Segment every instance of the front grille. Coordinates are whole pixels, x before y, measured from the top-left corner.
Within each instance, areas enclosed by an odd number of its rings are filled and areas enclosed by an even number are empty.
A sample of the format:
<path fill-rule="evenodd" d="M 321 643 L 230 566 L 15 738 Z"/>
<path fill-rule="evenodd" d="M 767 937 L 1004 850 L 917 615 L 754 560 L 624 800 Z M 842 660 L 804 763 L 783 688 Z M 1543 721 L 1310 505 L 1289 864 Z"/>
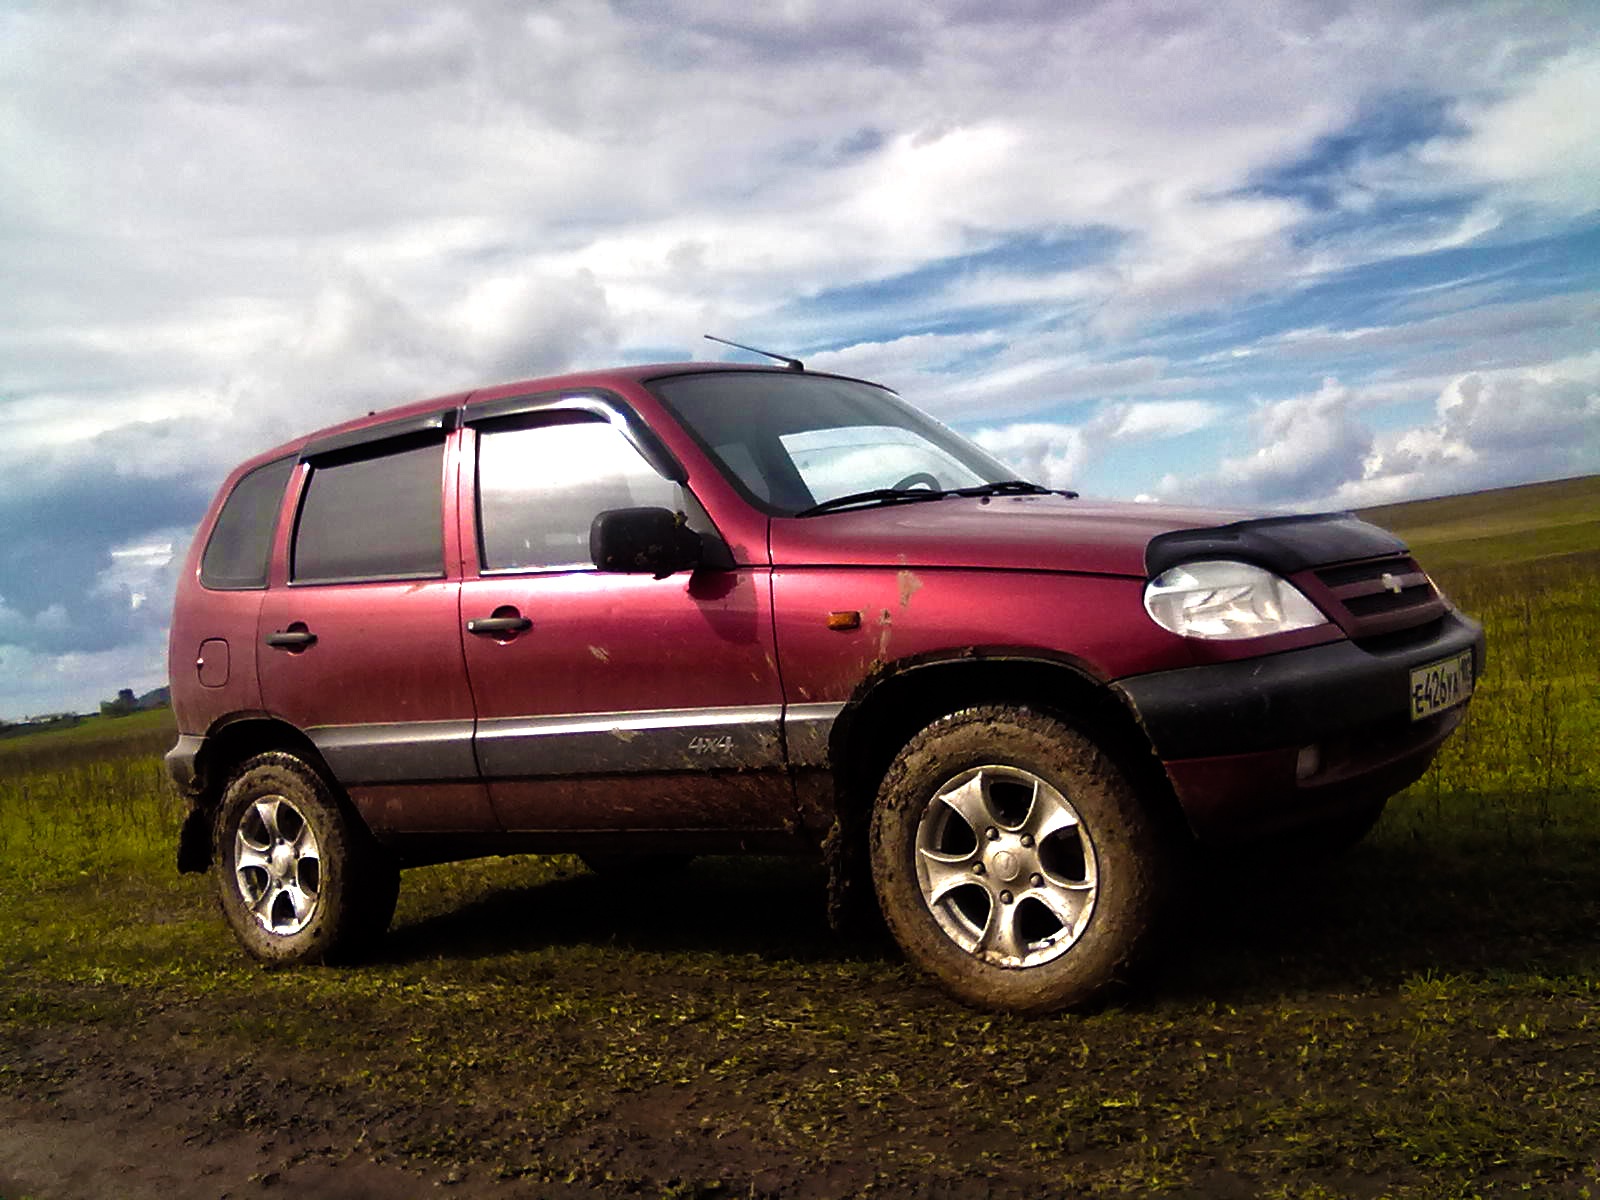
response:
<path fill-rule="evenodd" d="M 1408 629 L 1436 619 L 1446 611 L 1446 603 L 1415 561 L 1407 556 L 1389 556 L 1384 558 L 1316 569 L 1310 573 L 1319 585 L 1315 598 L 1351 638 L 1370 638 Z"/>

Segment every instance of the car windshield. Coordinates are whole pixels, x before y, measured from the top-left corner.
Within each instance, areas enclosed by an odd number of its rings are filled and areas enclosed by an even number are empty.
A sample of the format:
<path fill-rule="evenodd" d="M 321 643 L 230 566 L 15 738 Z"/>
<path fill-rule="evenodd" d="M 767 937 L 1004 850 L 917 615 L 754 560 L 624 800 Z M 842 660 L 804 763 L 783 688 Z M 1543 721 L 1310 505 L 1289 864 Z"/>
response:
<path fill-rule="evenodd" d="M 655 379 L 650 386 L 747 497 L 772 515 L 793 516 L 861 494 L 911 492 L 933 494 L 1011 480 L 1015 473 L 971 443 L 910 406 L 882 387 L 858 381 L 797 372 L 720 371 Z"/>

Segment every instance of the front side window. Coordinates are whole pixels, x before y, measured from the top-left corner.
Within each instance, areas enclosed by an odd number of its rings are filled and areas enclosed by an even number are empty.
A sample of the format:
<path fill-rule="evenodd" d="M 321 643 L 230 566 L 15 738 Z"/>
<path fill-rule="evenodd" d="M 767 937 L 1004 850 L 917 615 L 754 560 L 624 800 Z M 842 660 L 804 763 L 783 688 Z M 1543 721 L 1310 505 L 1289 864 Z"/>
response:
<path fill-rule="evenodd" d="M 272 462 L 256 469 L 240 479 L 225 502 L 203 552 L 201 567 L 201 585 L 214 590 L 246 590 L 266 587 L 273 536 L 286 485 L 296 462 L 292 457 Z"/>
<path fill-rule="evenodd" d="M 726 371 L 665 377 L 649 384 L 717 462 L 725 474 L 757 505 L 773 515 L 793 515 L 830 500 L 878 488 L 919 488 L 943 491 L 1012 479 L 1015 473 L 977 447 L 879 387 L 859 381 L 793 372 Z"/>
<path fill-rule="evenodd" d="M 677 510 L 683 506 L 678 486 L 654 472 L 618 428 L 590 413 L 568 412 L 479 428 L 477 476 L 481 558 L 485 572 L 589 568 L 589 527 L 600 512 L 612 509 L 647 506 Z"/>
<path fill-rule="evenodd" d="M 296 529 L 291 576 L 294 583 L 326 583 L 439 577 L 443 575 L 442 498 L 443 439 L 429 436 L 420 446 L 413 440 L 367 448 L 313 463 Z"/>

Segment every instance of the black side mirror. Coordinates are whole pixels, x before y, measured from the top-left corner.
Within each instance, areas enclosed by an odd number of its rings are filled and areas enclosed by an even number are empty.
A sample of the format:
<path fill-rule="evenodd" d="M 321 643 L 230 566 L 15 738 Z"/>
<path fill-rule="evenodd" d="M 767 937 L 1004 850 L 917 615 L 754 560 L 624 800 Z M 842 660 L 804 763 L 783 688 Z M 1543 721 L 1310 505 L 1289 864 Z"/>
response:
<path fill-rule="evenodd" d="M 682 515 L 658 507 L 634 507 L 602 511 L 593 519 L 590 531 L 590 554 L 595 566 L 602 571 L 633 573 L 650 573 L 660 580 L 680 570 L 692 569 L 702 561 L 703 547 L 700 535 L 688 528 Z"/>

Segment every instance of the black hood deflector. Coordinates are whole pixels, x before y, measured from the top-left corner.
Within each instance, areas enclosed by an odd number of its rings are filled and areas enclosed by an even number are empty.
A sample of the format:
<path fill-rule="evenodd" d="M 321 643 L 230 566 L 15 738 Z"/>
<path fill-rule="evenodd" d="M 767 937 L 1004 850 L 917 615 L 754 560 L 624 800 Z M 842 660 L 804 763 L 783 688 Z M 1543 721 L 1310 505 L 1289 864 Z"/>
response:
<path fill-rule="evenodd" d="M 1215 558 L 1245 561 L 1287 576 L 1314 566 L 1406 553 L 1406 544 L 1388 532 L 1347 513 L 1256 518 L 1215 527 L 1179 530 L 1154 536 L 1147 545 L 1145 556 L 1147 570 L 1151 578 L 1180 563 Z"/>

